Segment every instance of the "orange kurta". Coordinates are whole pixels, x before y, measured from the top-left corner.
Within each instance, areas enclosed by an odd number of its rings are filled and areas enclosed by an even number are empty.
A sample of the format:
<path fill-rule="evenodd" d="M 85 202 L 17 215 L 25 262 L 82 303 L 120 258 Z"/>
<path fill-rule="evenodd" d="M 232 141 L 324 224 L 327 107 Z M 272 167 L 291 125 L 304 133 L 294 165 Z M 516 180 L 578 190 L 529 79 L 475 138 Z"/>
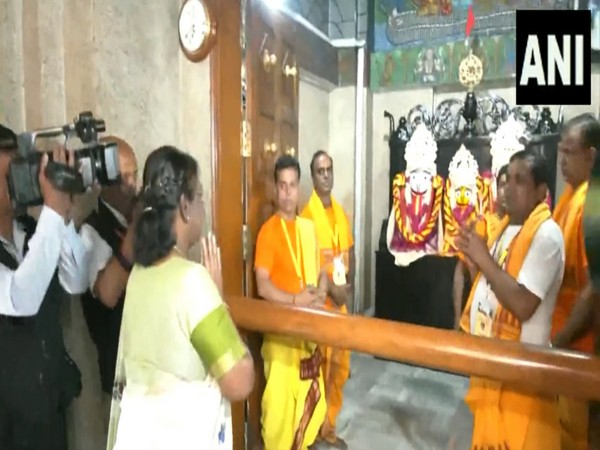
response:
<path fill-rule="evenodd" d="M 557 402 L 553 397 L 542 397 L 512 389 L 495 381 L 472 377 L 469 390 L 465 399 L 473 414 L 474 418 L 472 445 L 473 450 L 485 448 L 519 450 L 560 450 L 560 431 Z M 552 217 L 546 203 L 540 205 L 534 210 L 510 245 L 506 260 L 506 272 L 516 279 L 536 233 L 543 222 Z M 493 317 L 492 334 L 495 338 L 516 341 L 520 341 L 521 327 L 520 323 L 500 302 Z M 465 332 L 471 333 L 471 308 L 479 279 L 482 274 L 478 274 L 474 282 L 460 325 Z M 508 225 L 508 217 L 505 217 L 488 238 L 488 244 L 490 248 Z"/>
<path fill-rule="evenodd" d="M 552 337 L 562 330 L 567 322 L 578 298 L 588 281 L 588 265 L 584 243 L 583 224 L 583 217 L 585 201 L 588 189 L 588 183 L 584 182 L 576 190 L 568 184 L 556 207 L 553 216 L 563 232 L 565 244 L 565 270 L 562 284 L 558 295 L 552 323 Z M 562 450 L 583 450 L 587 449 L 589 417 L 589 406 L 587 402 L 560 396 L 559 401 L 562 431 Z M 594 353 L 595 338 L 593 327 L 588 330 L 568 347 L 574 350 L 589 353 Z"/>
<path fill-rule="evenodd" d="M 557 205 L 553 215 L 554 219 L 562 229 L 565 242 L 565 270 L 562 284 L 558 296 L 552 324 L 552 333 L 553 337 L 565 326 L 581 292 L 588 282 L 588 266 L 584 242 L 583 225 L 583 218 L 584 206 L 589 183 L 585 182 L 575 190 L 571 186 L 567 186 Z M 593 326 L 570 346 L 571 349 L 589 353 L 594 353 L 594 339 Z"/>
<path fill-rule="evenodd" d="M 262 399 L 262 433 L 265 450 L 277 450 L 282 449 L 305 450 L 315 441 L 326 414 L 326 409 L 321 362 L 321 355 L 316 344 L 290 337 L 265 334 L 262 349 L 266 384 Z M 274 215 L 264 224 L 259 233 L 256 247 L 255 268 L 268 270 L 271 282 L 279 289 L 289 293 L 299 293 L 310 284 L 317 286 L 319 269 L 318 247 L 313 223 L 306 219 L 298 217 L 294 220 L 283 221 L 279 215 Z"/>
<path fill-rule="evenodd" d="M 339 257 L 343 258 L 347 276 L 349 269 L 349 251 L 353 245 L 352 232 L 346 216 L 341 206 L 332 197 L 332 207 L 325 208 L 316 193 L 314 191 L 310 200 L 302 212 L 302 217 L 312 220 L 315 224 L 320 251 L 320 265 L 326 269 L 331 283 L 333 280 L 334 258 Z M 324 357 L 323 362 L 323 368 L 327 401 L 327 416 L 321 432 L 323 438 L 333 442 L 336 438 L 336 420 L 342 407 L 343 399 L 343 389 L 350 372 L 350 351 L 322 346 L 321 350 Z M 347 314 L 347 309 L 346 305 L 337 306 L 329 296 L 325 305 L 326 309 Z"/>
<path fill-rule="evenodd" d="M 255 265 L 256 268 L 264 268 L 269 270 L 271 282 L 279 289 L 291 293 L 299 293 L 302 289 L 300 281 L 295 268 L 293 260 L 288 249 L 287 240 L 281 226 L 281 223 L 278 215 L 274 215 L 265 222 L 260 231 L 256 246 Z M 297 243 L 295 238 L 296 234 L 296 220 L 289 220 L 285 222 L 292 247 L 294 253 L 302 258 L 303 256 L 296 247 Z"/>

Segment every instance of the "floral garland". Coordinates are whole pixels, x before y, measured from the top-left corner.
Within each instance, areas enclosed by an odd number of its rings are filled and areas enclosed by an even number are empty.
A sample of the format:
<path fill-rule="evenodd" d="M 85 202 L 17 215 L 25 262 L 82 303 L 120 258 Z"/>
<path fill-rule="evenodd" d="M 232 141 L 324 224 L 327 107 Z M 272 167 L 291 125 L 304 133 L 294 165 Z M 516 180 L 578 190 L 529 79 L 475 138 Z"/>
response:
<path fill-rule="evenodd" d="M 436 228 L 442 203 L 443 193 L 443 185 L 442 178 L 438 175 L 434 176 L 432 180 L 432 186 L 433 190 L 432 194 L 433 202 L 427 214 L 425 223 L 421 230 L 416 230 L 408 229 L 404 224 L 404 220 L 403 213 L 406 209 L 406 201 L 404 193 L 406 186 L 406 177 L 404 173 L 400 173 L 396 175 L 392 184 L 393 192 L 393 204 L 395 211 L 395 218 L 398 229 L 406 242 L 415 245 L 420 245 L 428 241 Z"/>
<path fill-rule="evenodd" d="M 482 214 L 489 212 L 490 198 L 490 186 L 488 182 L 480 176 L 477 176 L 476 184 L 477 192 L 477 201 L 469 215 L 466 219 L 464 223 L 458 223 L 453 212 L 449 194 L 452 187 L 450 180 L 446 179 L 446 187 L 444 197 L 444 210 L 443 214 L 445 226 L 444 229 L 445 238 L 442 253 L 446 253 L 454 249 L 454 238 L 462 225 L 470 223 L 474 221 Z"/>

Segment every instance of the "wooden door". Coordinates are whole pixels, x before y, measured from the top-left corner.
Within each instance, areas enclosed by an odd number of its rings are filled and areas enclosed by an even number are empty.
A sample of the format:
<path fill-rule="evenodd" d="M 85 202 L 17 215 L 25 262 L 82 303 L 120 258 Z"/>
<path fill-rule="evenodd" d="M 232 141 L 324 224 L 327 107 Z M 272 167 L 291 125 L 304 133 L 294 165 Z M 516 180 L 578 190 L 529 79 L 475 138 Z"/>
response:
<path fill-rule="evenodd" d="M 245 159 L 245 171 L 246 195 L 244 195 L 245 223 L 247 238 L 252 245 L 252 250 L 245 259 L 246 296 L 257 297 L 253 267 L 255 241 L 261 226 L 276 211 L 274 168 L 277 158 L 285 152 L 297 157 L 298 141 L 298 85 L 295 67 L 294 45 L 283 31 L 291 25 L 291 21 L 283 17 L 259 0 L 250 0 L 246 22 L 247 46 L 246 50 L 247 102 L 246 118 L 251 132 L 251 156 Z M 260 407 L 264 384 L 263 363 L 260 352 L 262 337 L 257 334 L 250 334 L 248 340 L 255 362 L 257 376 L 254 391 L 248 401 L 247 418 L 247 435 L 248 449 L 253 450 L 261 447 Z"/>

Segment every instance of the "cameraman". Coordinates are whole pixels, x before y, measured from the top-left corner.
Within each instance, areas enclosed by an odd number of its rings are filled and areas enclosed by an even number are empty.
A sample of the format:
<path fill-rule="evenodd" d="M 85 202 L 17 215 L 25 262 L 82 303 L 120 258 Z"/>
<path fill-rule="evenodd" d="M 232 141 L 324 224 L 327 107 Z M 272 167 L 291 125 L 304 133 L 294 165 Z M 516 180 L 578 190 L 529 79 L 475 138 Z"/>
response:
<path fill-rule="evenodd" d="M 70 218 L 72 202 L 70 196 L 55 189 L 45 174 L 48 155 L 43 156 L 40 167 L 39 182 L 44 202 L 37 224 L 30 216 L 16 217 L 9 195 L 7 177 L 9 165 L 17 150 L 17 140 L 14 132 L 0 124 L 0 442 L 0 449 L 47 450 L 63 450 L 67 448 L 64 412 L 81 388 L 80 372 L 65 350 L 59 315 L 62 302 L 68 299 L 68 295 L 86 291 L 88 279 L 88 253 Z M 54 153 L 54 161 L 67 164 L 67 153 L 62 149 Z"/>
<path fill-rule="evenodd" d="M 107 427 L 115 371 L 125 288 L 132 265 L 132 243 L 134 227 L 129 227 L 133 214 L 137 188 L 137 163 L 135 155 L 130 145 L 121 139 L 114 137 L 105 137 L 104 141 L 116 142 L 118 146 L 120 177 L 119 185 L 102 186 L 97 208 L 86 220 L 80 231 L 90 252 L 89 289 L 81 298 L 83 312 L 90 335 L 97 349 L 102 392 L 110 395 L 105 398 L 106 411 L 105 418 Z"/>

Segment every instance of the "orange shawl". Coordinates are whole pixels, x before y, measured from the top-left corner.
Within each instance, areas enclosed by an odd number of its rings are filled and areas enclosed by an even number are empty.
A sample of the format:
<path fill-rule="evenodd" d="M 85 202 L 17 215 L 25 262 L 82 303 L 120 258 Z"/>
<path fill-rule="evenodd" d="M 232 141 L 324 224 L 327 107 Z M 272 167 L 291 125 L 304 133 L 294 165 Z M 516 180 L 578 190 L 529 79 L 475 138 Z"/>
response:
<path fill-rule="evenodd" d="M 321 200 L 313 189 L 313 192 L 308 203 L 302 212 L 301 217 L 312 220 L 315 225 L 316 233 L 321 255 L 320 265 L 325 268 L 330 276 L 333 274 L 333 259 L 340 254 L 343 258 L 347 273 L 349 266 L 349 256 L 348 251 L 352 247 L 353 242 L 347 217 L 342 207 L 332 196 L 331 200 L 334 219 L 333 227 Z M 338 242 L 334 243 L 334 236 L 337 237 Z"/>
<path fill-rule="evenodd" d="M 558 450 L 560 443 L 560 429 L 557 409 L 554 400 L 537 397 L 533 395 L 512 390 L 495 381 L 472 377 L 469 390 L 464 400 L 473 412 L 474 420 L 472 443 L 472 449 L 492 448 L 496 449 L 527 450 L 537 449 Z M 533 211 L 523 226 L 520 233 L 514 238 L 510 246 L 506 261 L 506 270 L 512 277 L 517 277 L 536 233 L 542 223 L 551 218 L 551 214 L 547 204 L 543 202 Z M 492 332 L 495 338 L 518 341 L 521 333 L 521 325 L 517 318 L 499 303 L 493 319 Z M 478 274 L 473 284 L 467 304 L 460 323 L 462 329 L 470 334 L 471 329 L 470 325 L 471 308 L 475 291 L 481 274 Z M 509 218 L 505 217 L 488 238 L 488 244 L 490 248 L 508 226 Z"/>
<path fill-rule="evenodd" d="M 331 200 L 332 206 L 328 212 L 314 190 L 309 201 L 302 213 L 303 217 L 314 221 L 321 254 L 321 265 L 327 269 L 328 274 L 331 279 L 333 272 L 333 258 L 339 255 L 343 257 L 347 275 L 349 270 L 349 249 L 354 245 L 347 217 L 341 206 L 332 196 Z M 321 429 L 321 437 L 331 443 L 336 441 L 336 421 L 342 408 L 344 386 L 350 374 L 350 351 L 343 349 L 339 349 L 321 345 L 321 351 L 323 358 L 321 366 L 325 382 L 325 390 L 327 401 L 327 415 Z M 327 297 L 325 308 L 332 311 L 347 313 L 347 305 L 337 306 L 331 298 Z"/>
<path fill-rule="evenodd" d="M 527 219 L 518 235 L 513 239 L 509 249 L 506 261 L 506 272 L 516 279 L 525 259 L 535 235 L 542 223 L 551 218 L 551 213 L 546 203 L 537 206 Z M 518 341 L 520 339 L 521 327 L 520 323 L 499 301 L 493 320 L 493 333 L 496 338 Z M 471 307 L 474 294 L 482 273 L 478 273 L 474 281 L 460 324 L 463 330 L 470 333 L 470 321 Z M 493 227 L 492 233 L 488 237 L 488 245 L 490 249 L 509 224 L 509 219 L 507 215 L 497 226 Z"/>
<path fill-rule="evenodd" d="M 565 244 L 565 270 L 562 285 L 558 296 L 552 324 L 552 336 L 556 335 L 566 324 L 573 308 L 581 292 L 588 281 L 588 266 L 583 234 L 583 218 L 584 208 L 588 187 L 587 181 L 574 190 L 571 186 L 567 186 L 556 207 L 553 217 L 563 232 Z M 594 332 L 590 330 L 571 345 L 572 349 L 590 353 L 594 352 Z"/>

